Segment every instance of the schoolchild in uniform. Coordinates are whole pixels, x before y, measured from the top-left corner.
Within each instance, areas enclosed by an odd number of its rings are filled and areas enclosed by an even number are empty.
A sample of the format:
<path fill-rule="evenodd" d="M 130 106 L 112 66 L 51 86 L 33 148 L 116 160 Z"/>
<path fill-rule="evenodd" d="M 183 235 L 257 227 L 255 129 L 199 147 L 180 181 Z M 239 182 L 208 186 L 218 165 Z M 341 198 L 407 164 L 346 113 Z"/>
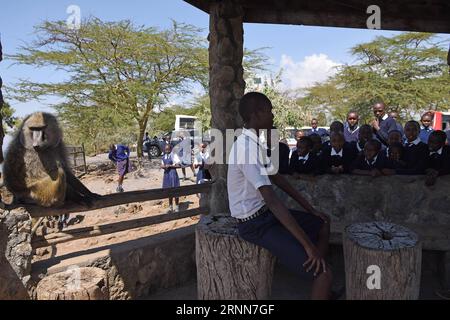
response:
<path fill-rule="evenodd" d="M 404 149 L 403 144 L 399 142 L 391 142 L 389 146 L 388 153 L 388 161 L 389 165 L 388 168 L 393 170 L 395 171 L 391 174 L 396 174 L 396 170 L 398 169 L 402 169 L 406 168 L 406 162 L 401 159 L 403 159 Z"/>
<path fill-rule="evenodd" d="M 381 142 L 375 139 L 371 139 L 365 144 L 363 153 L 361 153 L 353 163 L 352 166 L 351 173 L 357 175 L 365 175 L 369 176 L 376 177 L 383 175 L 383 169 L 386 169 L 388 166 L 387 159 L 385 155 L 381 150 Z"/>
<path fill-rule="evenodd" d="M 308 137 L 313 141 L 312 153 L 319 157 L 322 151 L 322 141 L 321 137 L 317 134 L 313 134 Z"/>
<path fill-rule="evenodd" d="M 334 174 L 349 173 L 350 167 L 356 157 L 356 155 L 353 149 L 350 144 L 346 144 L 344 138 L 343 134 L 340 132 L 333 132 L 331 135 L 330 146 L 324 147 L 320 158 L 321 168 L 321 173 L 330 173 Z"/>
<path fill-rule="evenodd" d="M 393 130 L 389 132 L 388 136 L 387 145 L 385 150 L 385 154 L 389 159 L 389 150 L 391 145 L 399 143 L 402 144 L 403 142 L 403 134 L 398 130 Z"/>
<path fill-rule="evenodd" d="M 165 145 L 164 154 L 162 158 L 161 167 L 164 171 L 162 188 L 172 188 L 180 186 L 180 182 L 179 177 L 176 169 L 181 167 L 180 165 L 181 161 L 176 153 L 172 152 L 172 148 L 171 145 Z M 169 196 L 169 212 L 173 211 L 178 212 L 179 210 L 179 197 L 175 198 L 175 209 L 173 206 L 173 198 Z"/>
<path fill-rule="evenodd" d="M 312 152 L 313 146 L 313 140 L 309 137 L 302 137 L 297 143 L 297 147 L 296 151 L 291 156 L 289 167 L 291 173 L 305 174 L 317 174 L 319 167 L 319 160 L 317 156 Z"/>
<path fill-rule="evenodd" d="M 331 135 L 334 133 L 342 133 L 340 134 L 344 135 L 344 125 L 342 122 L 338 121 L 334 121 L 330 124 L 329 135 L 330 139 L 329 140 L 324 142 L 322 146 L 322 148 L 329 147 L 330 145 Z M 344 138 L 345 143 L 347 143 L 345 140 L 345 135 Z"/>
<path fill-rule="evenodd" d="M 358 140 L 351 143 L 351 146 L 353 150 L 356 155 L 363 153 L 364 147 L 367 141 L 371 140 L 373 137 L 373 130 L 371 126 L 369 125 L 362 125 L 359 130 L 358 135 Z"/>
<path fill-rule="evenodd" d="M 356 141 L 358 141 L 358 136 L 360 127 L 359 124 L 359 116 L 357 112 L 355 111 L 350 111 L 347 115 L 347 120 L 344 126 L 344 133 L 345 141 L 349 143 Z"/>
<path fill-rule="evenodd" d="M 237 228 L 240 237 L 244 240 L 264 248 L 277 257 L 278 261 L 287 267 L 298 276 L 309 276 L 312 281 L 311 299 L 332 299 L 331 291 L 332 275 L 324 257 L 328 251 L 329 233 L 329 217 L 312 207 L 294 187 L 279 173 L 269 172 L 257 155 L 265 153 L 260 144 L 261 139 L 260 134 L 262 130 L 270 130 L 273 125 L 272 103 L 266 96 L 260 93 L 252 92 L 244 95 L 239 104 L 239 113 L 244 122 L 244 128 L 241 134 L 233 144 L 228 161 L 227 184 L 229 206 L 231 214 L 238 222 Z M 276 185 L 284 191 L 303 207 L 305 211 L 288 210 L 284 202 L 275 194 L 272 184 Z"/>
<path fill-rule="evenodd" d="M 446 135 L 444 131 L 438 130 L 439 131 L 434 131 L 430 134 L 428 142 L 429 154 L 427 159 L 426 172 L 427 177 L 426 182 L 427 185 L 434 185 L 438 176 L 446 175 L 450 174 L 450 146 L 445 145 L 446 139 Z"/>
<path fill-rule="evenodd" d="M 404 152 L 402 160 L 406 162 L 406 167 L 401 169 L 396 170 L 397 174 L 408 175 L 419 175 L 425 173 L 426 164 L 429 152 L 428 150 L 428 146 L 420 140 L 419 135 L 420 130 L 420 126 L 418 122 L 411 120 L 406 123 L 404 130 L 405 136 L 407 140 L 404 145 Z"/>
<path fill-rule="evenodd" d="M 429 112 L 427 112 L 421 116 L 421 125 L 422 123 L 421 129 L 419 135 L 419 137 L 423 143 L 427 144 L 428 142 L 429 135 L 434 131 L 432 127 L 433 118 L 433 114 Z"/>
<path fill-rule="evenodd" d="M 200 143 L 199 146 L 199 151 L 196 155 L 195 159 L 194 160 L 194 168 L 198 170 L 196 179 L 196 183 L 199 184 L 203 183 L 212 179 L 209 171 L 208 168 L 209 152 L 207 151 L 207 147 L 206 143 Z"/>

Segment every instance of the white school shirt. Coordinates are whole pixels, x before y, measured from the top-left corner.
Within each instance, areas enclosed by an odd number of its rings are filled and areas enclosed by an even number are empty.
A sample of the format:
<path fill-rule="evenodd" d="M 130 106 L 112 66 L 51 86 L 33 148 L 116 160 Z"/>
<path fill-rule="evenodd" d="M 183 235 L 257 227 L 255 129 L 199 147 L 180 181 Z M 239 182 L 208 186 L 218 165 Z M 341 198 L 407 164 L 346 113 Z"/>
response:
<path fill-rule="evenodd" d="M 209 158 L 209 153 L 207 151 L 204 153 L 198 152 L 195 157 L 194 161 L 194 165 L 197 164 L 202 164 L 202 159 L 205 163 L 206 164 Z"/>
<path fill-rule="evenodd" d="M 334 148 L 332 146 L 331 151 L 331 156 L 336 156 L 343 157 L 343 149 L 340 150 L 340 152 L 336 152 Z"/>
<path fill-rule="evenodd" d="M 271 184 L 267 171 L 261 161 L 262 153 L 267 151 L 260 146 L 258 137 L 255 132 L 244 128 L 241 134 L 233 144 L 229 154 L 228 163 L 227 186 L 230 211 L 232 216 L 239 219 L 243 219 L 252 215 L 265 205 L 264 199 L 258 189 L 263 186 Z"/>
<path fill-rule="evenodd" d="M 176 165 L 181 163 L 181 162 L 177 154 L 172 152 L 173 153 L 168 154 L 164 154 L 163 159 L 169 159 L 167 158 L 172 157 L 173 165 Z M 164 161 L 163 160 L 161 161 L 162 165 L 164 165 Z"/>

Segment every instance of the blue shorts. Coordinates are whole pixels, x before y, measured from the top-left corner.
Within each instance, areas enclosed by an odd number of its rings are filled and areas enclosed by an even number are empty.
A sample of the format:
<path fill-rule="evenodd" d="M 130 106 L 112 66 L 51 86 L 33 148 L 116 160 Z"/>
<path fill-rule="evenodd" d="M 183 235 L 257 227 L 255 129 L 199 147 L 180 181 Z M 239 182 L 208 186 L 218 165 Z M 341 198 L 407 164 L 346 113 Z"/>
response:
<path fill-rule="evenodd" d="M 269 210 L 267 212 L 249 221 L 237 224 L 240 237 L 247 241 L 266 249 L 279 259 L 278 261 L 296 274 L 304 278 L 314 279 L 314 271 L 307 272 L 303 265 L 308 259 L 307 253 L 301 244 L 279 221 Z M 319 232 L 324 222 L 318 217 L 312 214 L 294 210 L 289 211 L 303 230 L 314 244 L 317 244 Z"/>

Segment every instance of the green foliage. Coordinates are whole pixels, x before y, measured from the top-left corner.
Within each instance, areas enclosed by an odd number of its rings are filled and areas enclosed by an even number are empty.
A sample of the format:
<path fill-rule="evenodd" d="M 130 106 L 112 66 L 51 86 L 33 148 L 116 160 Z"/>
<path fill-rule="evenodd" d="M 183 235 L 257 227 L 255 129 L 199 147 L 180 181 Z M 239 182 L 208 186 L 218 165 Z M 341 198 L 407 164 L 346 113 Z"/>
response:
<path fill-rule="evenodd" d="M 300 103 L 315 109 L 326 108 L 337 119 L 344 120 L 348 111 L 355 110 L 359 112 L 363 120 L 367 121 L 373 117 L 371 107 L 375 101 L 383 100 L 391 111 L 398 111 L 402 119 L 409 119 L 418 113 L 428 110 L 447 110 L 450 106 L 450 80 L 446 63 L 446 49 L 443 45 L 449 42 L 439 42 L 437 36 L 427 33 L 403 33 L 392 38 L 378 37 L 373 41 L 355 46 L 350 50 L 357 62 L 352 65 L 345 65 L 340 68 L 337 74 L 326 82 L 310 88 L 307 95 Z"/>
<path fill-rule="evenodd" d="M 15 111 L 7 102 L 4 102 L 4 103 L 1 109 L 1 116 L 3 120 L 3 129 L 5 133 L 8 133 L 9 131 L 17 126 L 19 122 L 19 120 L 15 117 L 13 115 Z"/>
<path fill-rule="evenodd" d="M 83 22 L 79 30 L 68 30 L 64 21 L 51 22 L 47 21 L 36 27 L 37 41 L 20 48 L 20 53 L 8 57 L 19 63 L 39 67 L 50 67 L 68 72 L 66 80 L 56 83 L 37 83 L 22 79 L 17 87 L 10 89 L 19 101 L 25 101 L 49 95 L 54 95 L 64 98 L 64 103 L 55 107 L 64 120 L 68 136 L 75 141 L 103 143 L 98 141 L 98 135 L 103 134 L 106 143 L 111 143 L 118 133 L 132 122 L 140 151 L 143 135 L 146 129 L 150 115 L 170 98 L 174 94 L 188 93 L 191 85 L 196 81 L 206 88 L 208 69 L 207 64 L 208 52 L 198 29 L 190 25 L 174 23 L 171 29 L 165 30 L 133 25 L 130 21 L 104 22 L 96 18 L 91 18 Z M 80 120 L 90 123 L 95 123 L 98 127 L 85 134 L 77 126 Z M 98 120 L 92 119 L 98 115 Z"/>

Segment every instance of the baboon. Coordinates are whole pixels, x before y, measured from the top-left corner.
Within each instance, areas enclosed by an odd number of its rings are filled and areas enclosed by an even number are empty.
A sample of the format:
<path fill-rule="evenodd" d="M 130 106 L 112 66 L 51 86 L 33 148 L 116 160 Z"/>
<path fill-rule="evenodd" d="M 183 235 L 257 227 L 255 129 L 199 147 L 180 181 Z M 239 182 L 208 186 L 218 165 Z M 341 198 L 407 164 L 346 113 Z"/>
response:
<path fill-rule="evenodd" d="M 66 151 L 62 138 L 62 132 L 58 124 L 56 117 L 48 113 L 38 112 L 30 115 L 25 118 L 9 147 L 5 158 L 4 169 L 4 183 L 8 190 L 13 193 L 15 202 L 29 204 L 34 204 L 45 207 L 58 207 L 63 205 L 66 201 L 91 205 L 93 200 L 100 196 L 88 190 L 74 175 L 68 166 Z"/>

